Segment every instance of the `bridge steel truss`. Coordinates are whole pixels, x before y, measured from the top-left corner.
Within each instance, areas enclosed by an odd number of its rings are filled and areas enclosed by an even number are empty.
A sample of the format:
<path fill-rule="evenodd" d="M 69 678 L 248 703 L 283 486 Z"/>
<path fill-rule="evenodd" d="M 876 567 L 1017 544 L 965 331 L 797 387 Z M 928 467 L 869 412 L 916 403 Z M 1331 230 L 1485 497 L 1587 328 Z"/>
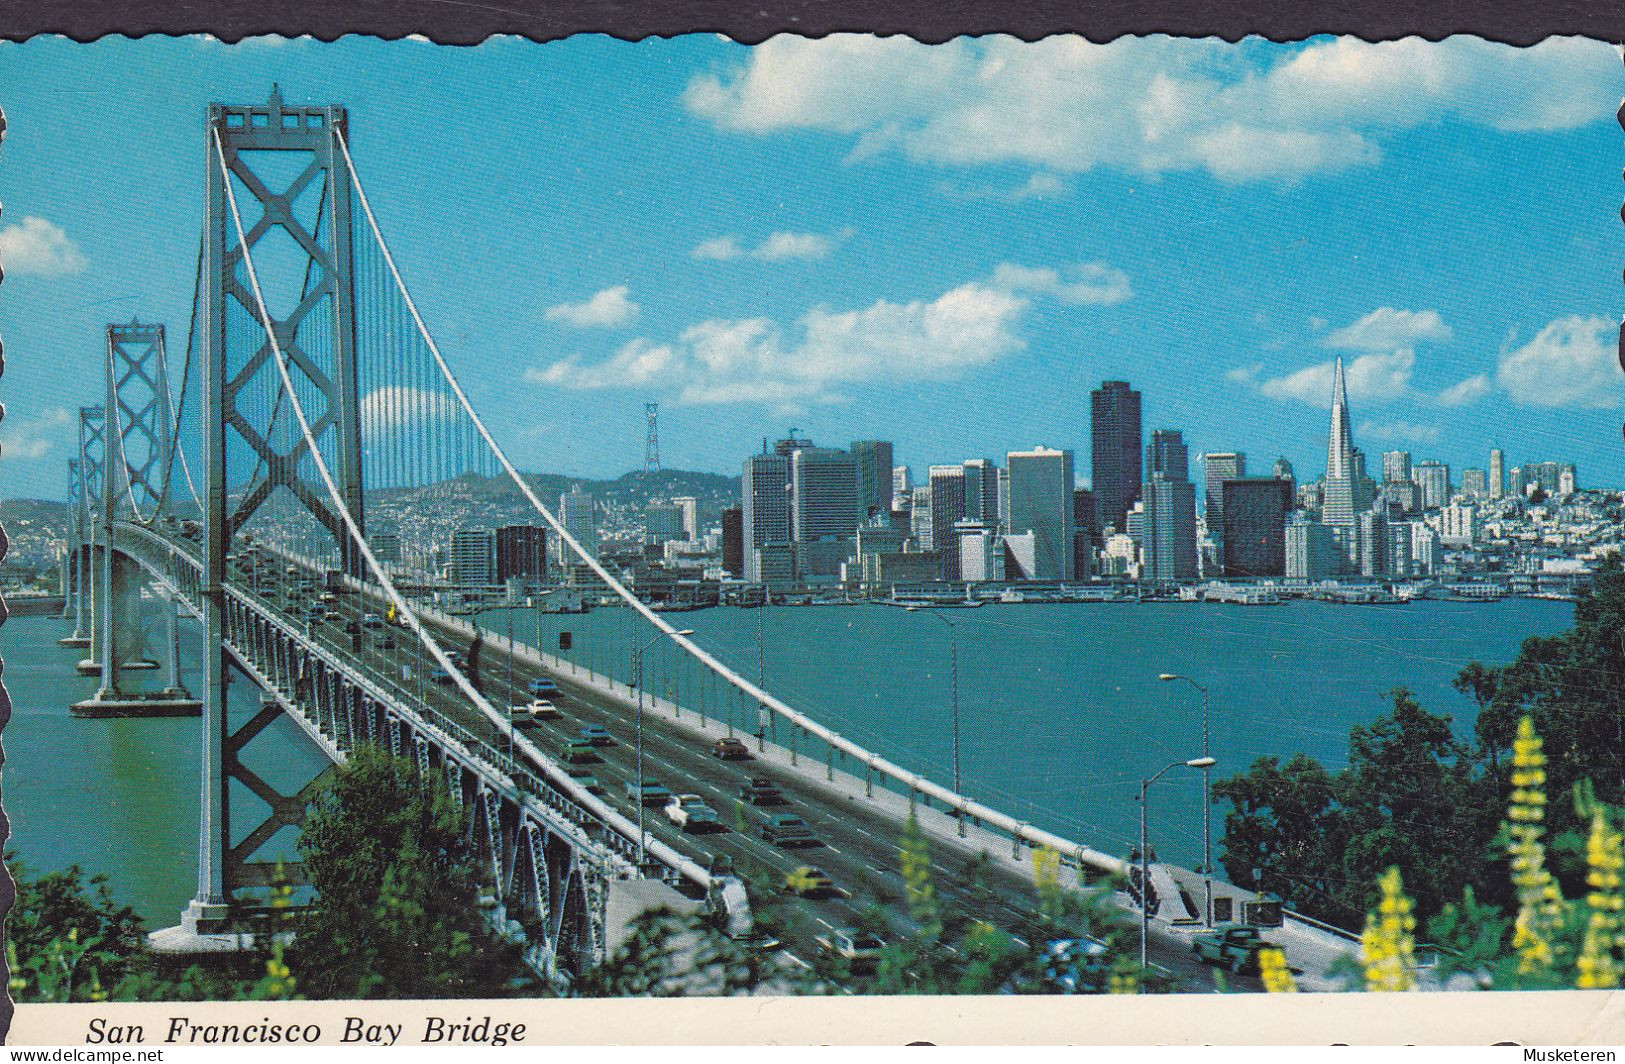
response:
<path fill-rule="evenodd" d="M 526 939 L 528 961 L 540 971 L 580 971 L 601 961 L 607 952 L 606 901 L 612 882 L 637 877 L 634 842 L 602 827 L 594 814 L 548 786 L 521 762 L 435 710 L 410 688 L 368 668 L 340 644 L 311 634 L 253 591 L 234 585 L 225 587 L 221 651 L 265 693 L 263 707 L 223 743 L 222 755 L 230 774 L 265 802 L 271 813 L 224 852 L 234 888 L 270 886 L 277 862 L 256 859 L 261 848 L 285 826 L 297 825 L 319 776 L 295 795 L 284 795 L 241 763 L 240 751 L 285 712 L 335 765 L 361 744 L 373 744 L 415 761 L 427 778 L 439 778 L 459 805 L 470 812 L 467 824 L 477 851 L 483 855 L 495 922 L 509 933 Z M 124 522 L 113 526 L 112 548 L 140 564 L 152 581 L 198 619 L 206 616 L 208 604 L 203 562 L 190 544 L 139 524 Z M 179 937 L 156 931 L 152 940 L 157 949 L 191 935 L 220 933 L 230 921 L 195 912 L 196 900 Z M 301 865 L 283 864 L 289 882 L 302 882 Z M 229 823 L 215 825 L 227 840 L 234 832 Z"/>
<path fill-rule="evenodd" d="M 83 617 L 80 596 L 82 581 L 80 572 L 83 535 L 81 512 L 83 488 L 80 459 L 74 458 L 67 461 L 68 474 L 67 485 L 68 513 L 66 535 L 67 547 L 63 576 L 64 604 L 62 619 L 76 619 L 75 634 L 68 639 L 82 638 Z"/>
<path fill-rule="evenodd" d="M 96 582 L 91 576 L 95 558 L 91 542 L 91 527 L 94 515 L 100 506 L 105 448 L 104 438 L 105 409 L 102 405 L 81 406 L 78 411 L 78 455 L 71 463 L 72 485 L 78 490 L 73 494 L 71 529 L 75 552 L 74 632 L 62 642 L 66 645 L 91 647 L 96 629 Z M 85 662 L 93 662 L 97 659 L 93 650 Z"/>
<path fill-rule="evenodd" d="M 173 407 L 170 398 L 164 325 L 134 321 L 106 326 L 105 399 L 100 435 L 102 488 L 97 494 L 102 527 L 110 527 L 125 507 L 141 522 L 155 519 L 163 494 L 162 482 L 172 458 Z M 112 705 L 125 700 L 120 673 L 145 648 L 139 574 L 108 550 L 101 551 L 94 591 L 103 605 L 95 630 L 93 661 L 99 665 L 100 685 L 92 704 Z M 172 607 L 168 619 L 169 693 L 182 695 L 178 673 L 178 636 Z"/>

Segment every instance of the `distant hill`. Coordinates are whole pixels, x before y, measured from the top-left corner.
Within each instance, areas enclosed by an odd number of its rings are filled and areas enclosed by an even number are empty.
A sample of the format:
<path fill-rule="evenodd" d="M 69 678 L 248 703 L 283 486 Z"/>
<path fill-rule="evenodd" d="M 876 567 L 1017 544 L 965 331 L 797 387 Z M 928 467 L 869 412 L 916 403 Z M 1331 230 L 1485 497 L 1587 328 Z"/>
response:
<path fill-rule="evenodd" d="M 602 503 L 638 506 L 652 499 L 692 496 L 714 507 L 739 498 L 740 477 L 703 472 L 664 470 L 657 472 L 633 471 L 612 480 L 598 480 L 547 473 L 522 473 L 528 485 L 550 506 L 556 504 L 559 496 L 578 484 Z M 467 476 L 456 478 L 459 491 L 475 500 L 495 503 L 518 498 L 520 493 L 507 476 L 500 475 L 490 478 Z M 428 488 L 401 489 L 389 488 L 367 492 L 368 497 L 386 502 L 406 503 L 416 494 L 433 490 Z"/>
<path fill-rule="evenodd" d="M 48 524 L 60 527 L 65 520 L 67 507 L 64 501 L 22 498 L 0 500 L 0 523 L 5 523 L 9 529 L 14 524 Z"/>

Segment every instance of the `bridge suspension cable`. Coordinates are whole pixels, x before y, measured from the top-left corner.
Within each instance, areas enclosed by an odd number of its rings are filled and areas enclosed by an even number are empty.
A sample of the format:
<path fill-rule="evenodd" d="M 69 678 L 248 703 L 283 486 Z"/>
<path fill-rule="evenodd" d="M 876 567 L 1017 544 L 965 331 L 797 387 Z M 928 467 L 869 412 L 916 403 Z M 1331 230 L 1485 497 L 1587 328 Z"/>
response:
<path fill-rule="evenodd" d="M 708 652 L 668 622 L 628 588 L 570 533 L 514 466 L 474 408 L 435 341 L 405 283 L 375 215 L 342 131 L 335 130 L 335 139 L 344 156 L 352 185 L 377 247 L 414 326 L 469 424 L 524 498 L 575 556 L 622 601 L 672 642 L 706 668 L 780 718 L 883 775 L 961 812 L 1033 845 L 1052 847 L 1082 863 L 1114 871 L 1121 870 L 1123 862 L 972 800 L 855 743 L 783 702 Z"/>

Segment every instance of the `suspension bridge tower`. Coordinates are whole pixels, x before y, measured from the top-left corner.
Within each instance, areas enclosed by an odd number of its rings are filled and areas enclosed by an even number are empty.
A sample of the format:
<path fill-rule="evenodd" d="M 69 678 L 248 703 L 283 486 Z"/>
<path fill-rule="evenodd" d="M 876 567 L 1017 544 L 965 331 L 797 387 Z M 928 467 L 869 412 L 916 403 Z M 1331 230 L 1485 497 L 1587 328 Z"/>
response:
<path fill-rule="evenodd" d="M 342 573 L 357 578 L 365 576 L 361 432 L 352 220 L 352 177 L 340 138 L 348 135 L 348 112 L 341 106 L 289 106 L 275 86 L 265 105 L 209 105 L 205 127 L 206 196 L 198 314 L 201 328 L 203 513 L 201 525 L 203 653 L 200 693 L 204 702 L 203 799 L 197 894 L 182 915 L 180 926 L 153 933 L 148 942 L 164 953 L 195 953 L 238 949 L 232 925 L 258 906 L 253 892 L 272 886 L 278 865 L 262 852 L 281 828 L 300 826 L 313 780 L 296 794 L 282 795 L 243 764 L 243 750 L 277 713 L 273 698 L 247 722 L 235 726 L 228 714 L 228 555 L 255 514 L 273 500 L 290 508 L 331 541 Z M 233 782 L 259 796 L 271 811 L 245 834 L 233 821 Z M 303 883 L 303 868 L 285 860 L 282 872 L 292 884 Z"/>

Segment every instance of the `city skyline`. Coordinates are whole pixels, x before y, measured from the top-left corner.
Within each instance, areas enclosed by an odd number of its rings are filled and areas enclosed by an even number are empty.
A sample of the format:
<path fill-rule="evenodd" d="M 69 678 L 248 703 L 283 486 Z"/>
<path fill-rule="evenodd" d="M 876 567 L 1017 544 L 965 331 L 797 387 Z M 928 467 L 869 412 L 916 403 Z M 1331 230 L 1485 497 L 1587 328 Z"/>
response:
<path fill-rule="evenodd" d="M 233 54 L 209 40 L 31 41 L 5 50 L 12 141 L 0 242 L 8 277 L 5 447 L 9 495 L 47 498 L 57 492 L 78 405 L 100 399 L 82 380 L 108 320 L 166 321 L 178 344 L 188 314 L 199 204 L 192 124 L 149 121 L 213 99 L 263 99 L 274 80 L 291 99 L 348 104 L 359 148 L 411 112 L 438 116 L 431 134 L 372 173 L 372 195 L 384 219 L 424 218 L 423 231 L 401 225 L 394 249 L 478 407 L 521 467 L 603 478 L 640 465 L 646 401 L 660 401 L 665 465 L 733 474 L 742 442 L 797 426 L 816 440 L 897 439 L 896 461 L 920 472 L 943 460 L 1047 444 L 1087 455 L 1088 394 L 1101 380 L 1128 379 L 1145 391 L 1144 428 L 1179 427 L 1193 452 L 1236 451 L 1316 469 L 1334 358 L 1345 356 L 1355 432 L 1370 456 L 1395 448 L 1479 468 L 1497 444 L 1513 457 L 1564 454 L 1599 484 L 1621 481 L 1616 439 L 1625 384 L 1612 360 L 1618 251 L 1597 221 L 1618 211 L 1613 169 L 1566 165 L 1614 150 L 1614 57 L 1606 45 L 1556 40 L 1526 51 L 1476 42 L 1367 44 L 1326 38 L 1293 45 L 1161 41 L 956 42 L 925 54 L 912 42 L 782 40 L 753 49 L 701 37 L 635 45 L 599 40 L 394 49 L 380 71 L 381 41 L 259 41 Z M 1176 122 L 1161 142 L 1138 119 L 1120 127 L 1039 108 L 1058 146 L 965 140 L 968 114 L 1014 115 L 1040 103 L 1015 75 L 1042 62 L 1139 115 L 1152 77 L 1213 98 L 1252 147 Z M 97 155 L 71 101 L 48 90 L 65 70 L 123 88 L 98 100 L 110 120 L 142 131 L 115 160 Z M 898 98 L 892 125 L 879 113 L 902 68 L 933 70 L 930 99 Z M 1394 121 L 1391 96 L 1409 94 L 1429 121 Z M 452 156 L 469 172 L 458 188 L 433 178 Z M 830 70 L 876 90 L 831 94 Z M 1264 93 L 1269 107 L 1237 110 L 1243 90 Z M 77 191 L 99 185 L 127 190 L 105 202 Z M 504 168 L 516 157 L 537 162 L 515 181 Z M 438 87 L 451 75 L 470 90 L 454 98 Z M 518 106 L 533 120 L 520 131 L 506 117 Z M 1424 86 L 1407 79 L 1423 67 L 1440 76 Z M 1356 94 L 1335 70 L 1368 78 Z"/>

